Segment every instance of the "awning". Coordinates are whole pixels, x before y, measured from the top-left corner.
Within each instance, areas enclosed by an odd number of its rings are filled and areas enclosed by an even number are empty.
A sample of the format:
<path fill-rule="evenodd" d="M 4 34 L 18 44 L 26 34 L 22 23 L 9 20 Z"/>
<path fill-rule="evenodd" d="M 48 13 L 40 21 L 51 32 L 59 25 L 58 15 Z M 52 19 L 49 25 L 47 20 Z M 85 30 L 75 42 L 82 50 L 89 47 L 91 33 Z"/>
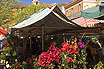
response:
<path fill-rule="evenodd" d="M 104 17 L 104 4 L 102 4 L 99 6 L 91 8 L 81 11 L 81 17 L 87 18 L 90 19 L 94 18 L 104 20 L 103 15 Z"/>
<path fill-rule="evenodd" d="M 59 9 L 57 6 L 54 6 L 50 8 L 46 8 L 41 10 L 36 13 L 35 13 L 26 19 L 16 25 L 12 27 L 13 32 L 16 31 L 14 32 L 19 33 L 19 35 L 26 37 L 27 36 L 29 36 L 32 35 L 30 36 L 35 35 L 41 35 L 42 31 L 43 28 L 44 30 L 44 34 L 47 34 L 54 31 L 66 29 L 72 29 L 70 30 L 76 29 L 80 29 L 81 27 L 68 19 Z"/>
<path fill-rule="evenodd" d="M 6 35 L 6 33 L 7 35 L 6 30 L 0 28 L 0 35 Z"/>
<path fill-rule="evenodd" d="M 104 20 L 91 19 L 87 19 L 87 18 L 80 17 L 80 18 L 75 19 L 72 21 L 83 27 L 94 27 L 95 24 L 104 22 Z"/>

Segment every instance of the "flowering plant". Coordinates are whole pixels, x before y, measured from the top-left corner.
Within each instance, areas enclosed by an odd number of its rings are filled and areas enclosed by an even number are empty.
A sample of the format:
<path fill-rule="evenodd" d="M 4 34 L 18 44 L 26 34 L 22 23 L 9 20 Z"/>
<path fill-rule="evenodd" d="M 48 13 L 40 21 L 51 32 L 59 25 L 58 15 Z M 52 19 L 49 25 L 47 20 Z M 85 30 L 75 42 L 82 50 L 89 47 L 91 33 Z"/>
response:
<path fill-rule="evenodd" d="M 62 43 L 62 48 L 60 49 L 56 47 L 55 48 L 56 42 L 54 45 L 54 43 L 48 48 L 50 49 L 46 51 L 48 52 L 42 52 L 42 53 L 39 57 L 38 61 L 39 61 L 37 65 L 42 68 L 52 68 L 52 69 L 57 67 L 58 66 L 59 66 L 65 69 L 66 68 L 85 68 L 84 65 L 86 65 L 86 61 L 85 63 L 86 59 L 86 51 L 85 53 L 86 49 L 85 50 L 86 47 L 82 41 L 79 41 L 77 44 L 77 39 L 76 38 L 72 40 L 70 45 L 68 42 L 66 42 Z M 79 65 L 83 64 L 82 65 L 82 66 Z"/>
<path fill-rule="evenodd" d="M 20 62 L 22 61 L 17 62 L 17 60 L 14 64 L 10 64 L 9 68 L 14 69 L 14 68 L 17 69 L 21 68 L 24 69 L 28 69 L 26 68 L 30 69 L 34 67 L 33 66 L 34 58 L 30 59 L 32 58 L 28 58 L 28 59 L 25 60 L 27 61 L 24 61 Z"/>
<path fill-rule="evenodd" d="M 21 68 L 26 68 L 30 69 L 34 67 L 34 69 L 40 68 L 43 69 L 52 69 L 56 68 L 55 69 L 59 67 L 61 67 L 61 69 L 72 69 L 70 68 L 77 69 L 82 69 L 80 68 L 86 69 L 85 64 L 86 66 L 86 48 L 85 44 L 82 40 L 78 42 L 76 38 L 74 39 L 69 43 L 70 42 L 66 42 L 62 43 L 62 44 L 61 48 L 62 47 L 60 50 L 57 46 L 56 48 L 56 43 L 53 43 L 46 52 L 42 52 L 38 59 L 35 57 L 29 58 L 24 61 L 20 62 L 17 62 L 13 64 L 12 63 L 10 67 L 13 69 L 14 67 L 15 69 L 18 68 L 16 69 Z"/>
<path fill-rule="evenodd" d="M 63 68 L 77 68 L 76 63 L 78 62 L 76 61 L 77 60 L 78 53 L 80 49 L 78 48 L 78 45 L 76 43 L 74 43 L 74 41 L 71 42 L 72 44 L 71 45 L 67 42 L 62 43 L 62 46 L 63 48 L 61 48 L 62 55 L 61 58 L 62 58 L 62 63 L 61 63 L 61 67 L 63 67 Z M 74 65 L 72 66 L 72 65 Z M 73 66 L 75 66 L 73 67 Z"/>
<path fill-rule="evenodd" d="M 94 66 L 93 69 L 104 69 L 104 63 L 103 65 L 102 61 L 98 61 L 100 62 Z"/>
<path fill-rule="evenodd" d="M 61 50 L 59 48 L 55 47 L 56 43 L 54 43 L 48 48 L 50 49 L 46 51 L 48 52 L 44 52 L 40 55 L 38 60 L 39 60 L 38 64 L 37 65 L 44 68 L 52 68 L 52 69 L 56 66 L 55 65 L 59 64 L 59 59 L 61 55 L 60 52 Z"/>

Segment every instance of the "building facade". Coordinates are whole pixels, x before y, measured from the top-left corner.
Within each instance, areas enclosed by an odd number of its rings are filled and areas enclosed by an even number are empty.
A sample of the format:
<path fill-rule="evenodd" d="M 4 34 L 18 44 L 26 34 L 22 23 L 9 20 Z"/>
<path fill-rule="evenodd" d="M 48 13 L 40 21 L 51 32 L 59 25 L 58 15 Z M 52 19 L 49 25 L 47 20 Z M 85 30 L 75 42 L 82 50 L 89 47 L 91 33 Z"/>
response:
<path fill-rule="evenodd" d="M 65 15 L 67 16 L 74 17 L 79 16 L 80 12 L 78 11 L 84 10 L 89 8 L 94 7 L 100 4 L 104 3 L 104 0 L 73 0 L 73 1 L 66 5 L 65 8 Z"/>
<path fill-rule="evenodd" d="M 58 7 L 63 13 L 64 15 L 65 13 L 65 8 L 64 7 L 69 3 L 57 3 L 59 4 L 54 3 L 52 4 L 48 4 L 48 7 L 57 6 L 58 6 Z"/>
<path fill-rule="evenodd" d="M 32 0 L 32 4 L 36 5 L 40 4 L 40 0 Z"/>

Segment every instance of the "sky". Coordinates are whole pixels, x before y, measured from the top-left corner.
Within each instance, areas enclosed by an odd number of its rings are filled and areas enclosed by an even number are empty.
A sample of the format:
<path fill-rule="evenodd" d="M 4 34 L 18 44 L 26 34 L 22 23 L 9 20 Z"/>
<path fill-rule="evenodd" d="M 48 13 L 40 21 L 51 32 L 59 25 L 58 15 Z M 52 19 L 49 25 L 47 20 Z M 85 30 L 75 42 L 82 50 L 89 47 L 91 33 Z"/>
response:
<path fill-rule="evenodd" d="M 40 2 L 41 4 L 46 3 L 50 4 L 55 3 L 68 3 L 73 0 L 40 0 Z M 18 0 L 21 1 L 23 5 L 27 5 L 32 4 L 32 0 Z"/>

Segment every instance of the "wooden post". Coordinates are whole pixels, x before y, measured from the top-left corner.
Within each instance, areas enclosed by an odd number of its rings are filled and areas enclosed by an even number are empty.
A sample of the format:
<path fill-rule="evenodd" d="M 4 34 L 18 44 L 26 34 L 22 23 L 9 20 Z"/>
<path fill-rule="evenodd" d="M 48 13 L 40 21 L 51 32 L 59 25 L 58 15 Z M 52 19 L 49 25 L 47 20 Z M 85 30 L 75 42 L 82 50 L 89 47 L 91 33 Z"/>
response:
<path fill-rule="evenodd" d="M 44 50 L 44 21 L 42 19 L 42 50 Z"/>
<path fill-rule="evenodd" d="M 65 36 L 63 32 L 63 40 L 65 43 Z"/>
<path fill-rule="evenodd" d="M 23 54 L 24 56 L 25 44 L 25 38 L 23 38 Z"/>
<path fill-rule="evenodd" d="M 30 56 L 32 53 L 32 40 L 30 36 Z"/>

